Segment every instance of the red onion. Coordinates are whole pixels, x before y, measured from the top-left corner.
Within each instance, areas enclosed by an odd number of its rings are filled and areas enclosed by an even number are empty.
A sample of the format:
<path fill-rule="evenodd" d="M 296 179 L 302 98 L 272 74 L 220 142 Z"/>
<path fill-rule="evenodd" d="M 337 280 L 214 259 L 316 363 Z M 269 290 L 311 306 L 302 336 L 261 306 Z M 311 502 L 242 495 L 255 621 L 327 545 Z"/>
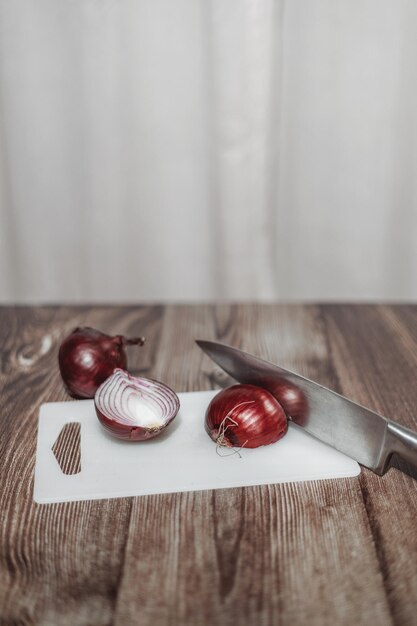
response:
<path fill-rule="evenodd" d="M 116 369 L 112 375 L 100 386 L 95 395 L 94 401 L 97 416 L 104 428 L 112 435 L 122 439 L 139 440 L 146 440 L 159 435 L 176 416 L 180 407 L 179 398 L 173 390 L 163 383 L 150 379 L 135 377 L 120 369 Z"/>
<path fill-rule="evenodd" d="M 205 419 L 205 426 L 209 435 L 219 446 L 255 448 L 264 445 L 274 443 L 284 436 L 287 431 L 287 417 L 282 407 L 276 398 L 267 390 L 250 384 L 243 384 L 232 386 L 223 390 L 213 398 L 207 409 Z"/>
<path fill-rule="evenodd" d="M 304 425 L 308 417 L 308 403 L 305 395 L 299 387 L 293 383 L 283 378 L 282 379 L 272 378 L 263 380 L 263 386 L 271 392 L 274 397 L 278 400 L 287 415 L 291 420 L 300 425 Z"/>
<path fill-rule="evenodd" d="M 127 360 L 125 347 L 129 345 L 143 345 L 144 341 L 143 337 L 128 339 L 121 335 L 110 336 L 90 327 L 82 327 L 74 330 L 61 344 L 58 358 L 61 375 L 65 386 L 69 394 L 77 398 L 93 398 L 97 389 L 113 372 L 115 368 L 127 369 Z"/>

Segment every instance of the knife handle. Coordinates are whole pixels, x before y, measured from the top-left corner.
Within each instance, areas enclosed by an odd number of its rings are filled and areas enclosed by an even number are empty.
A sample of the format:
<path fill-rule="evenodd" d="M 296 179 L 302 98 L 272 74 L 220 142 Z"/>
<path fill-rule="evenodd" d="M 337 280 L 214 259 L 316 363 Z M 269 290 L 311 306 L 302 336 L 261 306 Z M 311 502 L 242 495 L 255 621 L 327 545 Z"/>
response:
<path fill-rule="evenodd" d="M 400 457 L 413 466 L 417 468 L 417 433 L 396 423 L 397 422 L 388 421 L 387 430 L 390 452 L 393 453 L 397 453 Z"/>

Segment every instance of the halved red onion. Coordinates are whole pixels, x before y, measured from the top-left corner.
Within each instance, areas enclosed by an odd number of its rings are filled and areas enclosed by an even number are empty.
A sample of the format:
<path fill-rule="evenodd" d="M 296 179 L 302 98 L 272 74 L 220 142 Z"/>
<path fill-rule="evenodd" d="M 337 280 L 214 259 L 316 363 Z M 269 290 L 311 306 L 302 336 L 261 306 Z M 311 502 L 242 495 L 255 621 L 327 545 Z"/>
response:
<path fill-rule="evenodd" d="M 117 368 L 114 372 L 97 390 L 94 400 L 97 416 L 104 428 L 112 435 L 122 439 L 135 440 L 144 440 L 152 438 L 160 434 L 176 416 L 180 407 L 180 402 L 176 393 L 164 383 L 146 378 L 136 377 L 121 369 Z"/>
<path fill-rule="evenodd" d="M 283 378 L 270 377 L 272 378 L 264 378 L 261 385 L 266 388 L 279 402 L 287 415 L 292 421 L 300 425 L 305 425 L 308 418 L 309 408 L 307 398 L 301 389 L 295 384 Z"/>
<path fill-rule="evenodd" d="M 288 426 L 286 414 L 278 401 L 270 392 L 263 388 L 248 384 L 237 384 L 222 390 L 212 399 L 207 409 L 205 417 L 205 428 L 210 437 L 221 447 L 253 448 L 274 443 L 280 439 L 286 434 Z"/>

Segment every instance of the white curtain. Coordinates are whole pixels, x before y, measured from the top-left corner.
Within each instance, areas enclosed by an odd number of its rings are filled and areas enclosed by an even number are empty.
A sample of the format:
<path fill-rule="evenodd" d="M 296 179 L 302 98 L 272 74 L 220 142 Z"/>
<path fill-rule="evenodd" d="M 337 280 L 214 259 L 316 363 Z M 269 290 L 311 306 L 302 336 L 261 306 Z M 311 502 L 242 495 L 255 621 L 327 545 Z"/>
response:
<path fill-rule="evenodd" d="M 366 299 L 417 299 L 417 2 L 405 0 L 0 0 L 0 301 L 5 302 L 146 301 Z"/>

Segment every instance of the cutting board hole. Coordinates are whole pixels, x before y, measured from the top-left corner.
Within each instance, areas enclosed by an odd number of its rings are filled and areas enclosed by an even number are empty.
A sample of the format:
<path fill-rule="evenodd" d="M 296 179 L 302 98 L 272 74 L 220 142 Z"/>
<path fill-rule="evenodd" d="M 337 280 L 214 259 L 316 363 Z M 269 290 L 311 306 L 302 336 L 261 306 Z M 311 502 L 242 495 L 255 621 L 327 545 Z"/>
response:
<path fill-rule="evenodd" d="M 73 475 L 81 472 L 81 424 L 78 422 L 72 422 L 64 425 L 61 430 L 55 442 L 52 447 L 53 452 L 62 472 L 66 475 Z"/>

